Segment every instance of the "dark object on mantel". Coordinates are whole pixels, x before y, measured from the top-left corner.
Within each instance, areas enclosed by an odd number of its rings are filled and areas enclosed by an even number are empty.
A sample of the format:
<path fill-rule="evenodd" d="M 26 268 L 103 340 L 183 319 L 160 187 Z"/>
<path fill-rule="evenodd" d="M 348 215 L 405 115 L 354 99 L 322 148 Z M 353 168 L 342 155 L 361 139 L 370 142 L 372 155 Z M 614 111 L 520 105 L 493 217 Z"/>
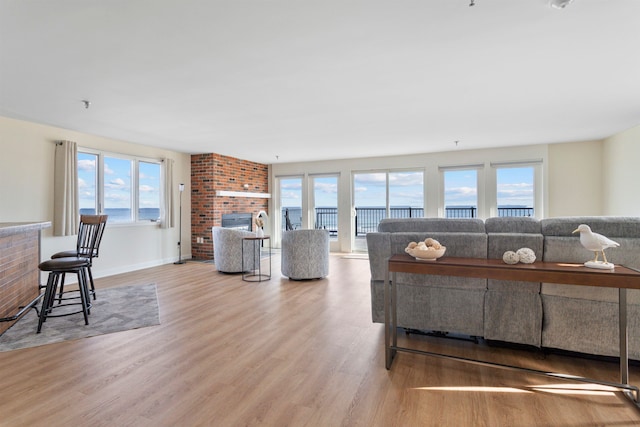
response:
<path fill-rule="evenodd" d="M 234 213 L 232 214 L 222 214 L 222 221 L 221 226 L 225 228 L 231 228 L 249 231 L 252 231 L 252 222 L 253 222 L 251 213 Z"/>

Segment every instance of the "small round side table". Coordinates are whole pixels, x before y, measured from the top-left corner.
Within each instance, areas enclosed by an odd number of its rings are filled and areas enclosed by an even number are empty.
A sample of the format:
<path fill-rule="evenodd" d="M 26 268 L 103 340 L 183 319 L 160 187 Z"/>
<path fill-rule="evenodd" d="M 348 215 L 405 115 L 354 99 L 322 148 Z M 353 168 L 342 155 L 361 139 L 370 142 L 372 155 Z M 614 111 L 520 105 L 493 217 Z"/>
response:
<path fill-rule="evenodd" d="M 271 276 L 271 249 L 270 236 L 264 236 L 259 237 L 257 236 L 243 237 L 242 252 L 242 267 L 243 271 L 242 276 L 242 281 L 255 282 L 260 282 L 270 280 Z M 246 242 L 250 243 L 253 255 L 253 261 L 252 266 L 257 268 L 246 269 L 244 259 L 244 247 Z M 268 263 L 269 265 L 268 274 L 264 274 L 261 267 L 262 261 L 261 257 L 263 244 L 266 240 L 268 248 Z M 259 245 L 257 251 L 255 245 Z"/>

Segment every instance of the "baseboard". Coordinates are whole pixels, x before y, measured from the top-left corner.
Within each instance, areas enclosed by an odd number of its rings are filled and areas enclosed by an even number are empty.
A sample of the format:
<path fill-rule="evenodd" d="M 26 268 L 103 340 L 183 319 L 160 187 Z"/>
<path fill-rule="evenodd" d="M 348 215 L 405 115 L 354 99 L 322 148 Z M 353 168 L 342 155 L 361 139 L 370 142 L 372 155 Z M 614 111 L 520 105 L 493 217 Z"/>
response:
<path fill-rule="evenodd" d="M 95 279 L 105 277 L 107 277 L 119 274 L 126 273 L 162 265 L 174 263 L 178 261 L 178 257 L 160 259 L 137 264 L 133 264 L 106 269 L 98 269 L 94 266 L 92 269 L 93 276 Z M 66 283 L 72 284 L 78 282 L 74 279 L 76 275 L 68 275 L 68 280 Z M 187 254 L 182 257 L 183 262 L 191 259 L 192 254 Z M 46 276 L 45 275 L 44 282 L 42 282 L 42 277 L 40 283 L 46 283 Z M 94 261 L 95 263 L 100 261 Z"/>

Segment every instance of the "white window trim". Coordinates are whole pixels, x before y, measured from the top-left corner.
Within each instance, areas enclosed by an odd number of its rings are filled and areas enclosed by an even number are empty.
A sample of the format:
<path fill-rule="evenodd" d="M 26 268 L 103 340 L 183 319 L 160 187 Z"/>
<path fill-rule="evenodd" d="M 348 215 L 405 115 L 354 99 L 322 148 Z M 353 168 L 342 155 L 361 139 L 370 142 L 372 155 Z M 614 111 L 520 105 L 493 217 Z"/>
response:
<path fill-rule="evenodd" d="M 164 206 L 163 202 L 165 195 L 163 189 L 164 185 L 159 185 L 160 205 L 160 219 L 156 221 L 138 219 L 139 209 L 140 188 L 139 177 L 139 162 L 152 163 L 160 165 L 160 180 L 165 179 L 165 169 L 163 160 L 154 158 L 137 156 L 83 147 L 78 147 L 78 153 L 85 153 L 97 156 L 96 175 L 97 184 L 96 189 L 97 209 L 99 214 L 104 214 L 104 161 L 105 157 L 110 157 L 132 161 L 131 182 L 131 208 L 133 216 L 132 221 L 110 223 L 110 226 L 115 226 L 119 227 L 128 226 L 157 226 L 161 224 L 165 217 Z"/>
<path fill-rule="evenodd" d="M 512 168 L 533 167 L 534 176 L 533 179 L 533 187 L 534 218 L 539 219 L 543 218 L 544 207 L 543 176 L 543 159 L 532 159 L 534 160 L 494 162 L 490 163 L 491 169 L 491 173 L 488 179 L 489 181 L 488 186 L 491 190 L 488 195 L 490 210 L 490 216 L 494 217 L 498 216 L 497 203 L 497 169 L 502 168 Z"/>
<path fill-rule="evenodd" d="M 482 219 L 486 217 L 485 210 L 486 210 L 485 199 L 485 180 L 483 178 L 485 167 L 485 163 L 476 163 L 472 164 L 441 166 L 438 167 L 439 174 L 439 192 L 438 215 L 439 218 L 446 218 L 445 199 L 445 172 L 452 171 L 476 170 L 476 189 L 477 193 L 476 200 L 477 204 L 476 219 Z"/>

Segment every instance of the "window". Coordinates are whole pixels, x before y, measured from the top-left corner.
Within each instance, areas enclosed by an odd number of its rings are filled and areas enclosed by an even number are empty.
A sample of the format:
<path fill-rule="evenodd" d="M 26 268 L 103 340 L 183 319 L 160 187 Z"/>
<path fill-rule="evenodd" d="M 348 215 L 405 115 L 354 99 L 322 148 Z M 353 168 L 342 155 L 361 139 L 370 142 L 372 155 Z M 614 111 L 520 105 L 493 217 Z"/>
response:
<path fill-rule="evenodd" d="M 158 221 L 161 217 L 161 178 L 162 174 L 160 161 L 115 155 L 91 151 L 78 151 L 78 181 L 80 201 L 80 214 L 95 214 L 99 213 L 109 215 L 109 223 L 128 223 L 142 221 Z"/>
<path fill-rule="evenodd" d="M 280 204 L 282 212 L 282 222 L 283 230 L 294 229 L 300 229 L 302 226 L 302 177 L 294 177 L 290 178 L 280 178 Z"/>
<path fill-rule="evenodd" d="M 338 176 L 312 176 L 313 190 L 314 222 L 314 228 L 319 229 L 325 229 L 329 231 L 330 239 L 336 240 L 338 235 Z"/>
<path fill-rule="evenodd" d="M 377 231 L 379 222 L 385 218 L 399 218 L 424 217 L 424 171 L 408 171 L 371 172 L 353 173 L 353 180 L 354 208 L 356 213 L 355 222 L 355 235 L 354 248 L 357 252 L 366 250 L 366 241 L 364 237 L 369 232 Z"/>
<path fill-rule="evenodd" d="M 78 186 L 79 198 L 80 214 L 96 215 L 98 212 L 98 199 L 97 195 L 98 181 L 97 167 L 98 163 L 98 155 L 89 153 L 78 152 Z"/>
<path fill-rule="evenodd" d="M 491 166 L 495 172 L 492 176 L 495 180 L 495 201 L 493 205 L 491 215 L 496 216 L 527 216 L 540 218 L 544 215 L 543 174 L 543 159 L 534 160 L 499 162 L 492 162 Z"/>
<path fill-rule="evenodd" d="M 478 176 L 477 169 L 452 169 L 443 171 L 444 191 L 444 209 L 446 218 L 476 218 L 478 206 Z"/>
<path fill-rule="evenodd" d="M 160 191 L 161 185 L 161 164 L 155 163 L 140 161 L 138 164 L 139 168 L 138 177 L 139 205 L 138 206 L 138 220 L 157 220 L 162 216 L 160 215 L 161 197 Z"/>
<path fill-rule="evenodd" d="M 424 171 L 403 171 L 401 172 L 391 172 L 388 174 L 389 184 L 389 206 L 391 218 L 407 218 L 424 217 Z"/>
<path fill-rule="evenodd" d="M 502 167 L 496 169 L 496 180 L 497 206 L 498 216 L 523 216 L 534 217 L 534 166 L 526 167 Z"/>
<path fill-rule="evenodd" d="M 130 222 L 134 220 L 132 216 L 133 211 L 132 206 L 132 188 L 131 183 L 133 164 L 132 160 L 110 157 L 104 157 L 104 179 L 103 186 L 104 190 L 103 205 L 105 214 L 109 215 L 110 222 Z"/>
<path fill-rule="evenodd" d="M 373 173 L 356 173 L 353 175 L 354 197 L 354 206 L 356 214 L 355 221 L 355 233 L 356 237 L 360 237 L 365 236 L 367 232 L 375 232 L 380 221 L 387 217 L 386 211 L 387 199 L 387 193 L 386 172 L 375 172 Z"/>

